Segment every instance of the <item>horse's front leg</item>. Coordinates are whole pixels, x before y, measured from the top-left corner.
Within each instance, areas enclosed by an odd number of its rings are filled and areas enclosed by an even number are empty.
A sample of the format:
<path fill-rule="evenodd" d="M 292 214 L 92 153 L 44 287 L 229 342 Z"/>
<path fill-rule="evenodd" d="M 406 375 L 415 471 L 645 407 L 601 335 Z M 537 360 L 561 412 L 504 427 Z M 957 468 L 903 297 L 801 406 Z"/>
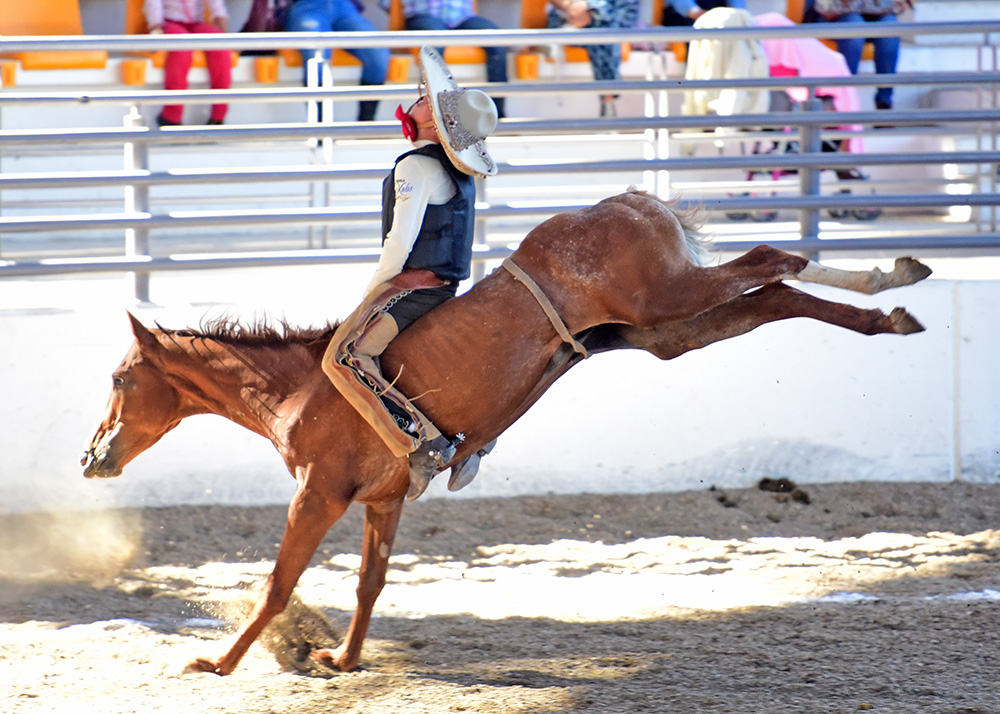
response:
<path fill-rule="evenodd" d="M 403 506 L 402 498 L 387 504 L 366 506 L 361 565 L 357 593 L 358 604 L 344 641 L 336 650 L 323 649 L 312 652 L 311 657 L 324 665 L 348 671 L 357 666 L 375 602 L 385 584 L 387 567 Z"/>
<path fill-rule="evenodd" d="M 226 676 L 234 670 L 250 646 L 270 621 L 285 609 L 295 585 L 330 527 L 344 512 L 351 501 L 332 498 L 329 494 L 310 488 L 307 480 L 298 489 L 291 503 L 286 527 L 275 565 L 255 606 L 226 653 L 217 660 L 199 658 L 188 664 L 186 671 L 210 672 Z"/>
<path fill-rule="evenodd" d="M 631 346 L 645 350 L 664 360 L 672 359 L 689 351 L 747 333 L 760 326 L 772 322 L 798 317 L 810 318 L 867 335 L 882 334 L 910 334 L 923 331 L 924 327 L 903 308 L 896 308 L 887 315 L 878 309 L 863 309 L 851 305 L 824 300 L 781 283 L 776 283 L 741 296 L 687 321 L 668 322 L 655 329 L 646 330 L 625 326 L 621 327 L 620 336 Z"/>

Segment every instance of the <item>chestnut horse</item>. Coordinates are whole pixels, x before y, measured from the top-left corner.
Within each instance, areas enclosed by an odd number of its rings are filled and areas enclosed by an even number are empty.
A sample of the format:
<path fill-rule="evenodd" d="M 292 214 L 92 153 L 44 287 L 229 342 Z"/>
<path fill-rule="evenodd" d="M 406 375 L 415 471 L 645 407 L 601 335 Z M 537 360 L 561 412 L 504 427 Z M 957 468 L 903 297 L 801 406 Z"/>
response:
<path fill-rule="evenodd" d="M 509 270 L 497 269 L 465 294 L 443 304 L 402 333 L 382 356 L 384 373 L 396 375 L 403 393 L 420 396 L 420 405 L 445 434 L 465 434 L 453 463 L 465 458 L 502 433 L 560 376 L 584 357 L 566 330 L 590 353 L 634 347 L 666 359 L 745 333 L 768 322 L 803 316 L 865 334 L 918 332 L 924 328 L 901 307 L 889 313 L 821 300 L 784 283 L 785 279 L 819 283 L 869 293 L 918 282 L 931 271 L 910 258 L 897 260 L 893 272 L 835 270 L 763 244 L 723 265 L 702 268 L 696 261 L 698 238 L 692 221 L 655 197 L 633 191 L 547 220 L 529 233 L 511 258 L 530 278 L 516 278 Z M 332 329 L 287 333 L 226 323 L 200 331 L 148 329 L 130 315 L 135 342 L 113 375 L 113 387 L 105 415 L 82 461 L 86 478 L 119 476 L 124 466 L 189 415 L 218 413 L 274 442 L 297 483 L 279 553 L 261 596 L 227 651 L 220 658 L 194 660 L 191 670 L 230 674 L 269 621 L 284 608 L 298 580 L 329 528 L 355 500 L 366 506 L 356 611 L 341 647 L 311 653 L 318 662 L 347 671 L 357 666 L 374 604 L 382 588 L 408 482 L 407 459 L 395 457 L 328 381 L 320 366 Z M 531 278 L 548 298 L 548 312 L 528 287 Z"/>

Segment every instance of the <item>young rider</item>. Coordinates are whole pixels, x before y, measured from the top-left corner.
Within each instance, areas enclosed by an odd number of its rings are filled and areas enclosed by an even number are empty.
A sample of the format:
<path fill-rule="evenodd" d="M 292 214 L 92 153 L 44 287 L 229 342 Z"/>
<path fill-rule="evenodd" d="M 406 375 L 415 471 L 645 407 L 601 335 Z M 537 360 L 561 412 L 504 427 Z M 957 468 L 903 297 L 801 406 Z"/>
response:
<path fill-rule="evenodd" d="M 423 493 L 430 481 L 454 456 L 455 446 L 381 372 L 378 357 L 395 336 L 427 312 L 455 295 L 459 282 L 470 276 L 474 222 L 475 176 L 493 176 L 497 170 L 483 143 L 498 123 L 495 102 L 481 91 L 459 89 L 446 65 L 434 48 L 422 47 L 418 56 L 423 94 L 407 111 L 396 109 L 405 135 L 415 147 L 399 157 L 383 184 L 382 230 L 383 251 L 362 303 L 337 329 L 323 359 L 323 369 L 335 386 L 376 431 L 396 456 L 409 455 L 410 485 L 406 498 L 413 500 Z M 479 464 L 480 452 L 454 467 L 450 486 L 455 489 L 470 482 Z"/>

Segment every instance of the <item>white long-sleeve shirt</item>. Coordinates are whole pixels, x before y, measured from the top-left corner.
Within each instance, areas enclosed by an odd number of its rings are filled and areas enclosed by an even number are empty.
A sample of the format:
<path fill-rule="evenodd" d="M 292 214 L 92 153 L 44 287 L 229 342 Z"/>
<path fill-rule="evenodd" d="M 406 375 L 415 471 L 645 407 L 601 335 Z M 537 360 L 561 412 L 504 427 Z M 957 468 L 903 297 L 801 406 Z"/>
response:
<path fill-rule="evenodd" d="M 147 24 L 150 28 L 162 26 L 164 19 L 182 22 L 195 23 L 204 22 L 204 0 L 144 0 L 143 9 Z M 228 17 L 225 0 L 207 0 L 211 18 Z"/>
<path fill-rule="evenodd" d="M 378 286 L 388 281 L 401 272 L 420 232 L 428 204 L 440 205 L 448 202 L 457 192 L 455 184 L 439 161 L 431 157 L 417 154 L 402 158 L 395 166 L 395 201 L 392 226 L 388 232 L 376 270 L 366 290 L 366 297 Z M 418 141 L 413 144 L 417 148 L 429 145 L 431 141 Z"/>

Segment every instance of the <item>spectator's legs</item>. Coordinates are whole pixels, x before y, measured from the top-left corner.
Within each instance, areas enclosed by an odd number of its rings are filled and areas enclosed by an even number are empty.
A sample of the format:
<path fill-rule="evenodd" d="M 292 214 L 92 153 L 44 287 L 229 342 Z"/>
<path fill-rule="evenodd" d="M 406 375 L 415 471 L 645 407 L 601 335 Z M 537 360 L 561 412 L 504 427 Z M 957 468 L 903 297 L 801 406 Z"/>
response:
<path fill-rule="evenodd" d="M 286 22 L 286 31 L 295 32 L 328 32 L 332 30 L 332 23 L 327 0 L 298 0 L 290 6 Z M 306 73 L 308 69 L 308 63 L 318 50 L 312 49 L 303 49 L 301 53 L 303 61 L 303 81 L 304 85 L 308 84 Z M 329 50 L 324 52 L 324 58 L 329 59 Z"/>
<path fill-rule="evenodd" d="M 503 47 L 484 47 L 486 58 L 486 68 L 487 80 L 492 83 L 504 83 L 508 82 L 507 63 L 507 49 Z M 495 30 L 499 29 L 497 25 L 488 19 L 474 15 L 465 20 L 454 29 L 463 30 Z M 497 107 L 499 118 L 505 117 L 504 98 L 494 97 L 494 101 Z"/>
<path fill-rule="evenodd" d="M 229 50 L 205 51 L 206 62 L 209 75 L 210 87 L 214 89 L 229 89 L 231 85 L 231 55 Z M 211 105 L 209 123 L 220 124 L 224 122 L 229 107 L 225 102 Z M 192 28 L 194 32 L 207 34 L 222 32 L 217 26 L 207 23 L 198 23 Z"/>
<path fill-rule="evenodd" d="M 879 74 L 895 74 L 897 67 L 901 40 L 897 37 L 887 37 L 873 38 L 875 71 Z M 880 109 L 891 109 L 893 104 L 893 87 L 879 87 L 876 92 L 875 99 L 876 107 Z M 866 17 L 869 21 L 882 23 L 889 22 L 898 22 L 896 15 L 888 14 L 887 15 Z"/>
<path fill-rule="evenodd" d="M 844 56 L 848 67 L 852 74 L 857 74 L 862 53 L 865 42 L 864 38 L 851 38 L 849 39 L 837 39 L 836 42 L 838 51 Z M 835 22 L 848 23 L 864 23 L 864 19 L 859 13 L 850 13 L 839 17 Z M 820 21 L 825 21 L 820 15 Z"/>
<path fill-rule="evenodd" d="M 332 30 L 332 23 L 327 0 L 297 0 L 290 7 L 286 21 L 286 31 L 295 32 L 328 32 Z M 309 86 L 309 74 L 310 61 L 319 51 L 315 49 L 305 49 L 300 51 L 303 63 L 303 86 Z M 317 108 L 317 118 L 321 120 L 322 108 L 321 102 L 316 102 Z M 323 50 L 323 58 L 328 60 L 330 55 L 329 50 Z"/>
<path fill-rule="evenodd" d="M 362 62 L 361 85 L 380 85 L 384 84 L 388 68 L 390 52 L 387 48 L 370 48 L 366 49 L 347 49 L 350 53 Z M 333 23 L 333 31 L 376 31 L 375 27 L 355 9 L 351 0 L 336 0 L 338 14 Z M 373 121 L 379 104 L 377 100 L 359 102 L 358 121 Z"/>
<path fill-rule="evenodd" d="M 193 53 L 188 50 L 167 52 L 164 67 L 164 89 L 169 90 L 184 90 L 188 88 L 187 76 L 191 66 Z M 173 104 L 164 106 L 159 116 L 164 124 L 181 124 L 183 119 L 183 104 Z M 180 23 L 164 20 L 164 34 L 185 34 L 189 32 L 188 27 Z"/>
<path fill-rule="evenodd" d="M 445 22 L 434 16 L 427 14 L 415 14 L 405 18 L 405 29 L 412 31 L 442 31 L 450 29 Z M 444 47 L 435 48 L 442 56 L 444 52 Z"/>

